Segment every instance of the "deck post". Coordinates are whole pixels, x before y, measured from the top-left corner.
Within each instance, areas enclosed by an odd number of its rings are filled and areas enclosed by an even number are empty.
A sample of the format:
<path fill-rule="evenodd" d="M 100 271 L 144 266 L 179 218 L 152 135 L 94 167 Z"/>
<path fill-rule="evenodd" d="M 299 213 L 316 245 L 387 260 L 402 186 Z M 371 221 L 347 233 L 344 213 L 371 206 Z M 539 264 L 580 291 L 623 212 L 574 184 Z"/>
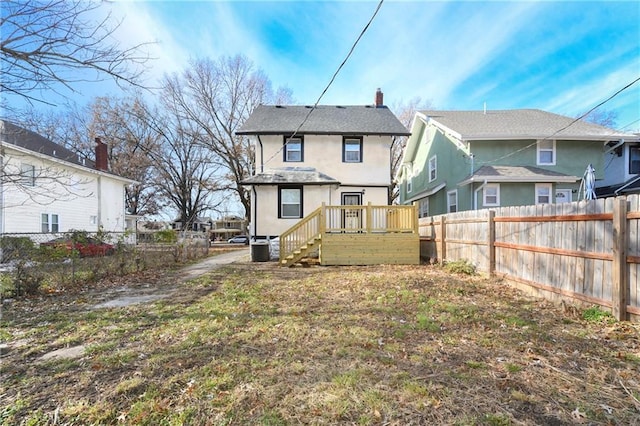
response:
<path fill-rule="evenodd" d="M 419 207 L 418 202 L 413 202 L 413 206 L 411 219 L 413 226 L 412 226 L 414 234 L 419 234 L 419 224 L 418 211 Z"/>
<path fill-rule="evenodd" d="M 371 201 L 369 201 L 366 207 L 366 233 L 369 234 L 371 233 L 372 213 L 372 205 Z"/>
<path fill-rule="evenodd" d="M 613 245 L 612 249 L 613 253 L 612 274 L 612 314 L 616 320 L 621 321 L 626 320 L 627 293 L 627 264 L 626 260 L 627 248 L 626 228 L 627 214 L 627 204 L 626 197 L 619 197 L 615 199 L 613 213 Z"/>
<path fill-rule="evenodd" d="M 321 237 L 325 232 L 326 230 L 326 223 L 325 219 L 326 215 L 326 203 L 322 201 L 321 208 L 319 218 L 318 230 Z"/>

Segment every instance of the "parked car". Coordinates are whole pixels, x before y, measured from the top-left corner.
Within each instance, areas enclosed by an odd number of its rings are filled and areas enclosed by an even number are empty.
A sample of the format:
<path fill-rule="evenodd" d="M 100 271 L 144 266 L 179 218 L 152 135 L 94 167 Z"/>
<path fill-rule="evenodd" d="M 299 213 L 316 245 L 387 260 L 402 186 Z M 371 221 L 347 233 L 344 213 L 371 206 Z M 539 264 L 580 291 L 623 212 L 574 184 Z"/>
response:
<path fill-rule="evenodd" d="M 248 245 L 250 240 L 249 241 L 249 237 L 245 235 L 239 235 L 234 237 L 233 237 L 228 240 L 228 243 L 241 244 L 243 244 Z"/>
<path fill-rule="evenodd" d="M 60 250 L 65 250 L 70 255 L 74 249 L 81 257 L 102 256 L 111 255 L 115 252 L 115 247 L 110 244 L 102 242 L 94 238 L 88 238 L 75 242 L 67 237 L 62 237 L 40 244 L 41 247 L 49 247 Z"/>

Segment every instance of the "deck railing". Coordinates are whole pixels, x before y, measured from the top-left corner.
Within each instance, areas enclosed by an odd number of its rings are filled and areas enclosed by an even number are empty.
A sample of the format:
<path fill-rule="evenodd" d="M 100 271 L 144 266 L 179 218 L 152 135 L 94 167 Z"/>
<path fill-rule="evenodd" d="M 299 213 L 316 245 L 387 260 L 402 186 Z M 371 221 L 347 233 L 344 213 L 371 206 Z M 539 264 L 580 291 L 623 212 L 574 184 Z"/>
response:
<path fill-rule="evenodd" d="M 280 236 L 280 259 L 285 258 L 295 250 L 316 238 L 321 238 L 323 233 L 418 233 L 418 218 L 416 205 L 406 206 L 395 205 L 377 206 L 371 204 L 363 205 L 352 205 L 328 206 L 324 204 L 299 222 Z"/>

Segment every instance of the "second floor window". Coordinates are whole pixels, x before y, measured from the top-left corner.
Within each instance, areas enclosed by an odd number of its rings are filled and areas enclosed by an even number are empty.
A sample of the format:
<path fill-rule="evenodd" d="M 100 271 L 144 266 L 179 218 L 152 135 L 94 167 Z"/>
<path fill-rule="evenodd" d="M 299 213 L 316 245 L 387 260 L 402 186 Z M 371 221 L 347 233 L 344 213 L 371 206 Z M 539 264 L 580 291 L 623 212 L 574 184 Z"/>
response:
<path fill-rule="evenodd" d="M 428 169 L 429 167 L 429 182 L 436 180 L 437 176 L 437 158 L 438 157 L 434 156 L 429 159 Z"/>
<path fill-rule="evenodd" d="M 35 166 L 27 163 L 22 163 L 21 168 L 20 183 L 24 186 L 35 186 Z"/>
<path fill-rule="evenodd" d="M 537 165 L 556 165 L 556 144 L 555 140 L 548 140 L 539 140 L 537 143 Z"/>
<path fill-rule="evenodd" d="M 640 146 L 629 146 L 629 174 L 640 174 Z"/>
<path fill-rule="evenodd" d="M 285 138 L 284 145 L 284 162 L 300 162 L 304 161 L 303 152 L 303 138 L 298 136 L 294 137 Z"/>
<path fill-rule="evenodd" d="M 343 141 L 343 162 L 362 162 L 362 138 L 350 137 L 346 137 Z"/>

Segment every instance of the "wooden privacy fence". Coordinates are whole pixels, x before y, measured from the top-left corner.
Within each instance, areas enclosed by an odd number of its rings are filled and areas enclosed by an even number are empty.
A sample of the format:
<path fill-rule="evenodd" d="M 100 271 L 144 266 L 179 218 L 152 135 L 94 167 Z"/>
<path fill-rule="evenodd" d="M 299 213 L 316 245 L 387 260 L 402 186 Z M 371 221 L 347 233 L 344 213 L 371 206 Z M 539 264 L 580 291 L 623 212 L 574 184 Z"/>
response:
<path fill-rule="evenodd" d="M 544 295 L 566 297 L 609 308 L 614 316 L 619 320 L 640 318 L 640 196 L 630 196 L 568 203 L 510 207 L 487 210 L 468 211 L 420 219 L 421 256 L 442 262 L 466 259 L 474 264 L 478 270 L 501 276 L 517 284 L 538 290 Z"/>

